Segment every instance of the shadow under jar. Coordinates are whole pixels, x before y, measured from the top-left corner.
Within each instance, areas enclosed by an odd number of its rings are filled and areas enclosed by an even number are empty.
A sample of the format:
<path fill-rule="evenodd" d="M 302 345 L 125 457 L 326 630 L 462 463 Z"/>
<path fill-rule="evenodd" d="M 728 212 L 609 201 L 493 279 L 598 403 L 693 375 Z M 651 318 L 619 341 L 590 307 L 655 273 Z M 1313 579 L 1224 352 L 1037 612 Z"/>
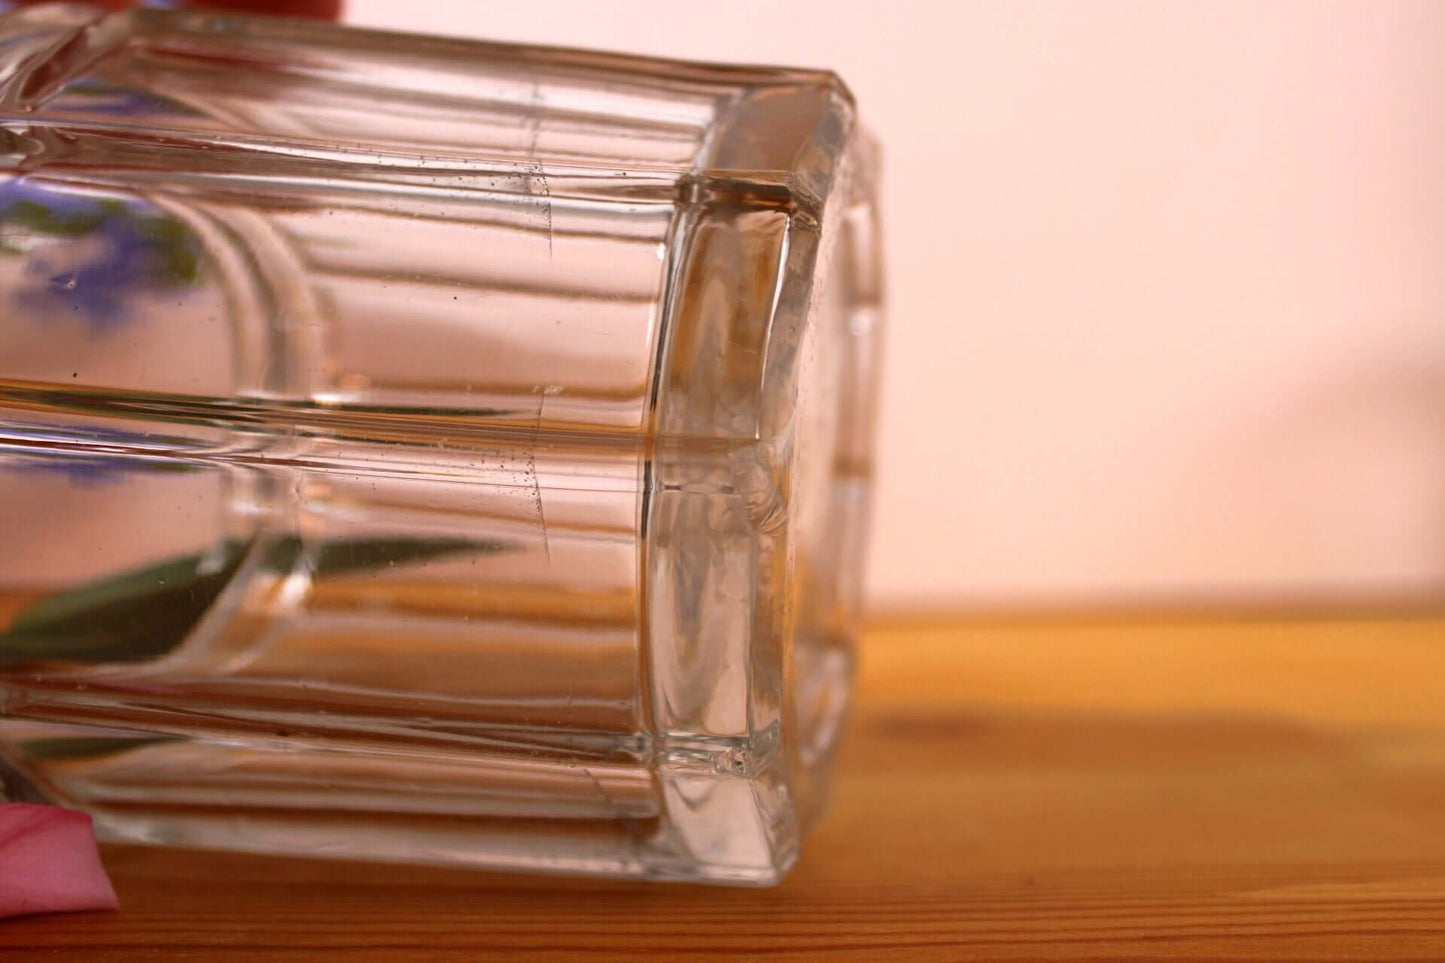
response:
<path fill-rule="evenodd" d="M 843 86 L 829 73 L 712 66 L 379 33 L 319 24 L 149 10 L 114 14 L 66 6 L 25 8 L 0 19 L 0 774 L 6 794 L 88 809 L 107 838 L 175 845 L 749 883 L 775 882 L 796 858 L 801 828 L 818 812 L 849 685 L 867 501 L 879 284 L 873 203 L 874 155 Z"/>

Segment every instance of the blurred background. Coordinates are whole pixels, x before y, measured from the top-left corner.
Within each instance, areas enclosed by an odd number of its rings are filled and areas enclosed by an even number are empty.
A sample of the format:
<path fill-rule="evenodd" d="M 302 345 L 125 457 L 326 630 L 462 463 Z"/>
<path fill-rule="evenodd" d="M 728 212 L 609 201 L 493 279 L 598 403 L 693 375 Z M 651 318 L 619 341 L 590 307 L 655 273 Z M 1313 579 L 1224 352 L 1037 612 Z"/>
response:
<path fill-rule="evenodd" d="M 863 3 L 859 0 L 753 0 L 687 11 L 663 0 L 553 1 L 540 5 L 444 0 L 224 0 L 231 8 L 341 16 L 356 25 L 729 62 L 775 63 L 835 69 L 855 91 L 862 116 L 884 145 L 883 209 L 889 277 L 889 316 L 869 592 L 874 613 L 1256 609 L 1323 610 L 1436 605 L 1445 600 L 1445 66 L 1445 4 L 1437 0 L 1090 2 Z"/>
<path fill-rule="evenodd" d="M 1437 2 L 1317 2 L 865 3 L 858 0 L 797 0 L 683 8 L 667 2 L 553 0 L 546 7 L 461 0 L 349 0 L 344 18 L 352 24 L 683 57 L 835 68 L 884 146 L 890 316 L 870 590 L 874 610 L 1408 605 L 1445 599 L 1445 71 L 1445 5 Z"/>

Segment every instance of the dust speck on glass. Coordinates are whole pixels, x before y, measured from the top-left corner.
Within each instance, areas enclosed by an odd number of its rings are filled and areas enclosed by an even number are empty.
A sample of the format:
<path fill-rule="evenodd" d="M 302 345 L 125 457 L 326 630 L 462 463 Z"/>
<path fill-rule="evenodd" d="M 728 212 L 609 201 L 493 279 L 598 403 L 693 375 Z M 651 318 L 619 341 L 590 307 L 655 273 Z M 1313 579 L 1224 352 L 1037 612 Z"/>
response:
<path fill-rule="evenodd" d="M 110 839 L 189 846 L 742 883 L 775 882 L 797 858 L 803 827 L 819 813 L 850 683 L 868 497 L 880 282 L 873 201 L 875 153 L 845 88 L 829 73 L 692 64 L 361 31 L 329 25 L 156 10 L 112 14 L 67 4 L 24 8 L 0 17 L 0 776 L 6 795 L 85 808 Z"/>

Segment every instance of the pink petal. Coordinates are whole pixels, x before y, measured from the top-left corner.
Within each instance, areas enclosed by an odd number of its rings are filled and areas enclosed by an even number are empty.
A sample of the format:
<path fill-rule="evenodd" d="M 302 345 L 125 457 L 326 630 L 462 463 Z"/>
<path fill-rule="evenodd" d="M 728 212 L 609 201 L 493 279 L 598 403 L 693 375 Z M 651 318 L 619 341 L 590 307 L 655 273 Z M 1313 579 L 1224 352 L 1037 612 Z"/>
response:
<path fill-rule="evenodd" d="M 86 814 L 57 807 L 16 803 L 0 805 L 0 918 L 28 914 L 116 908 L 119 902 L 99 860 L 90 817 Z"/>

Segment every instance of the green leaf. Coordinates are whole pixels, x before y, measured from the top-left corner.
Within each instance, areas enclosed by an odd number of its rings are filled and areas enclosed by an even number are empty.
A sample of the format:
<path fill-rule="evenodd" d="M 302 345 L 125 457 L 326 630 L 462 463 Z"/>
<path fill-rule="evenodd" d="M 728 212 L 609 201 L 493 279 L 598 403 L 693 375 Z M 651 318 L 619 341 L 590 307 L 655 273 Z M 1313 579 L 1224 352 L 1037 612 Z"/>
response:
<path fill-rule="evenodd" d="M 321 545 L 315 557 L 315 571 L 317 575 L 333 575 L 369 569 L 378 569 L 465 552 L 490 554 L 505 549 L 500 543 L 482 542 L 461 538 L 430 538 L 424 539 L 381 538 L 377 539 L 345 539 L 328 541 Z"/>
<path fill-rule="evenodd" d="M 23 741 L 17 744 L 18 754 L 26 758 L 47 761 L 104 757 L 144 746 L 183 741 L 183 737 L 176 736 L 122 737 L 85 737 L 35 739 Z"/>
<path fill-rule="evenodd" d="M 6 633 L 0 635 L 0 667 L 39 661 L 67 661 L 87 663 L 136 662 L 162 656 L 180 643 L 214 602 L 241 563 L 245 543 L 227 541 L 219 566 L 207 556 L 188 556 L 97 581 L 48 597 L 20 613 Z"/>
<path fill-rule="evenodd" d="M 185 556 L 85 583 L 77 588 L 54 594 L 33 604 L 21 612 L 12 623 L 11 632 L 34 629 L 63 623 L 67 619 L 116 603 L 165 592 L 168 588 L 190 585 L 203 578 L 200 571 L 202 564 L 212 571 L 232 571 L 249 543 L 241 540 L 227 540 L 218 547 L 218 554 Z"/>
<path fill-rule="evenodd" d="M 211 553 L 184 556 L 103 578 L 45 598 L 22 611 L 0 637 L 0 668 L 35 662 L 130 663 L 161 657 L 181 644 L 230 582 L 254 542 L 229 539 Z M 329 540 L 318 544 L 309 560 L 314 578 L 397 566 L 463 552 L 488 553 L 505 550 L 503 544 L 458 538 L 361 538 Z M 267 543 L 264 564 L 270 570 L 290 571 L 305 559 L 306 542 L 293 534 Z"/>

